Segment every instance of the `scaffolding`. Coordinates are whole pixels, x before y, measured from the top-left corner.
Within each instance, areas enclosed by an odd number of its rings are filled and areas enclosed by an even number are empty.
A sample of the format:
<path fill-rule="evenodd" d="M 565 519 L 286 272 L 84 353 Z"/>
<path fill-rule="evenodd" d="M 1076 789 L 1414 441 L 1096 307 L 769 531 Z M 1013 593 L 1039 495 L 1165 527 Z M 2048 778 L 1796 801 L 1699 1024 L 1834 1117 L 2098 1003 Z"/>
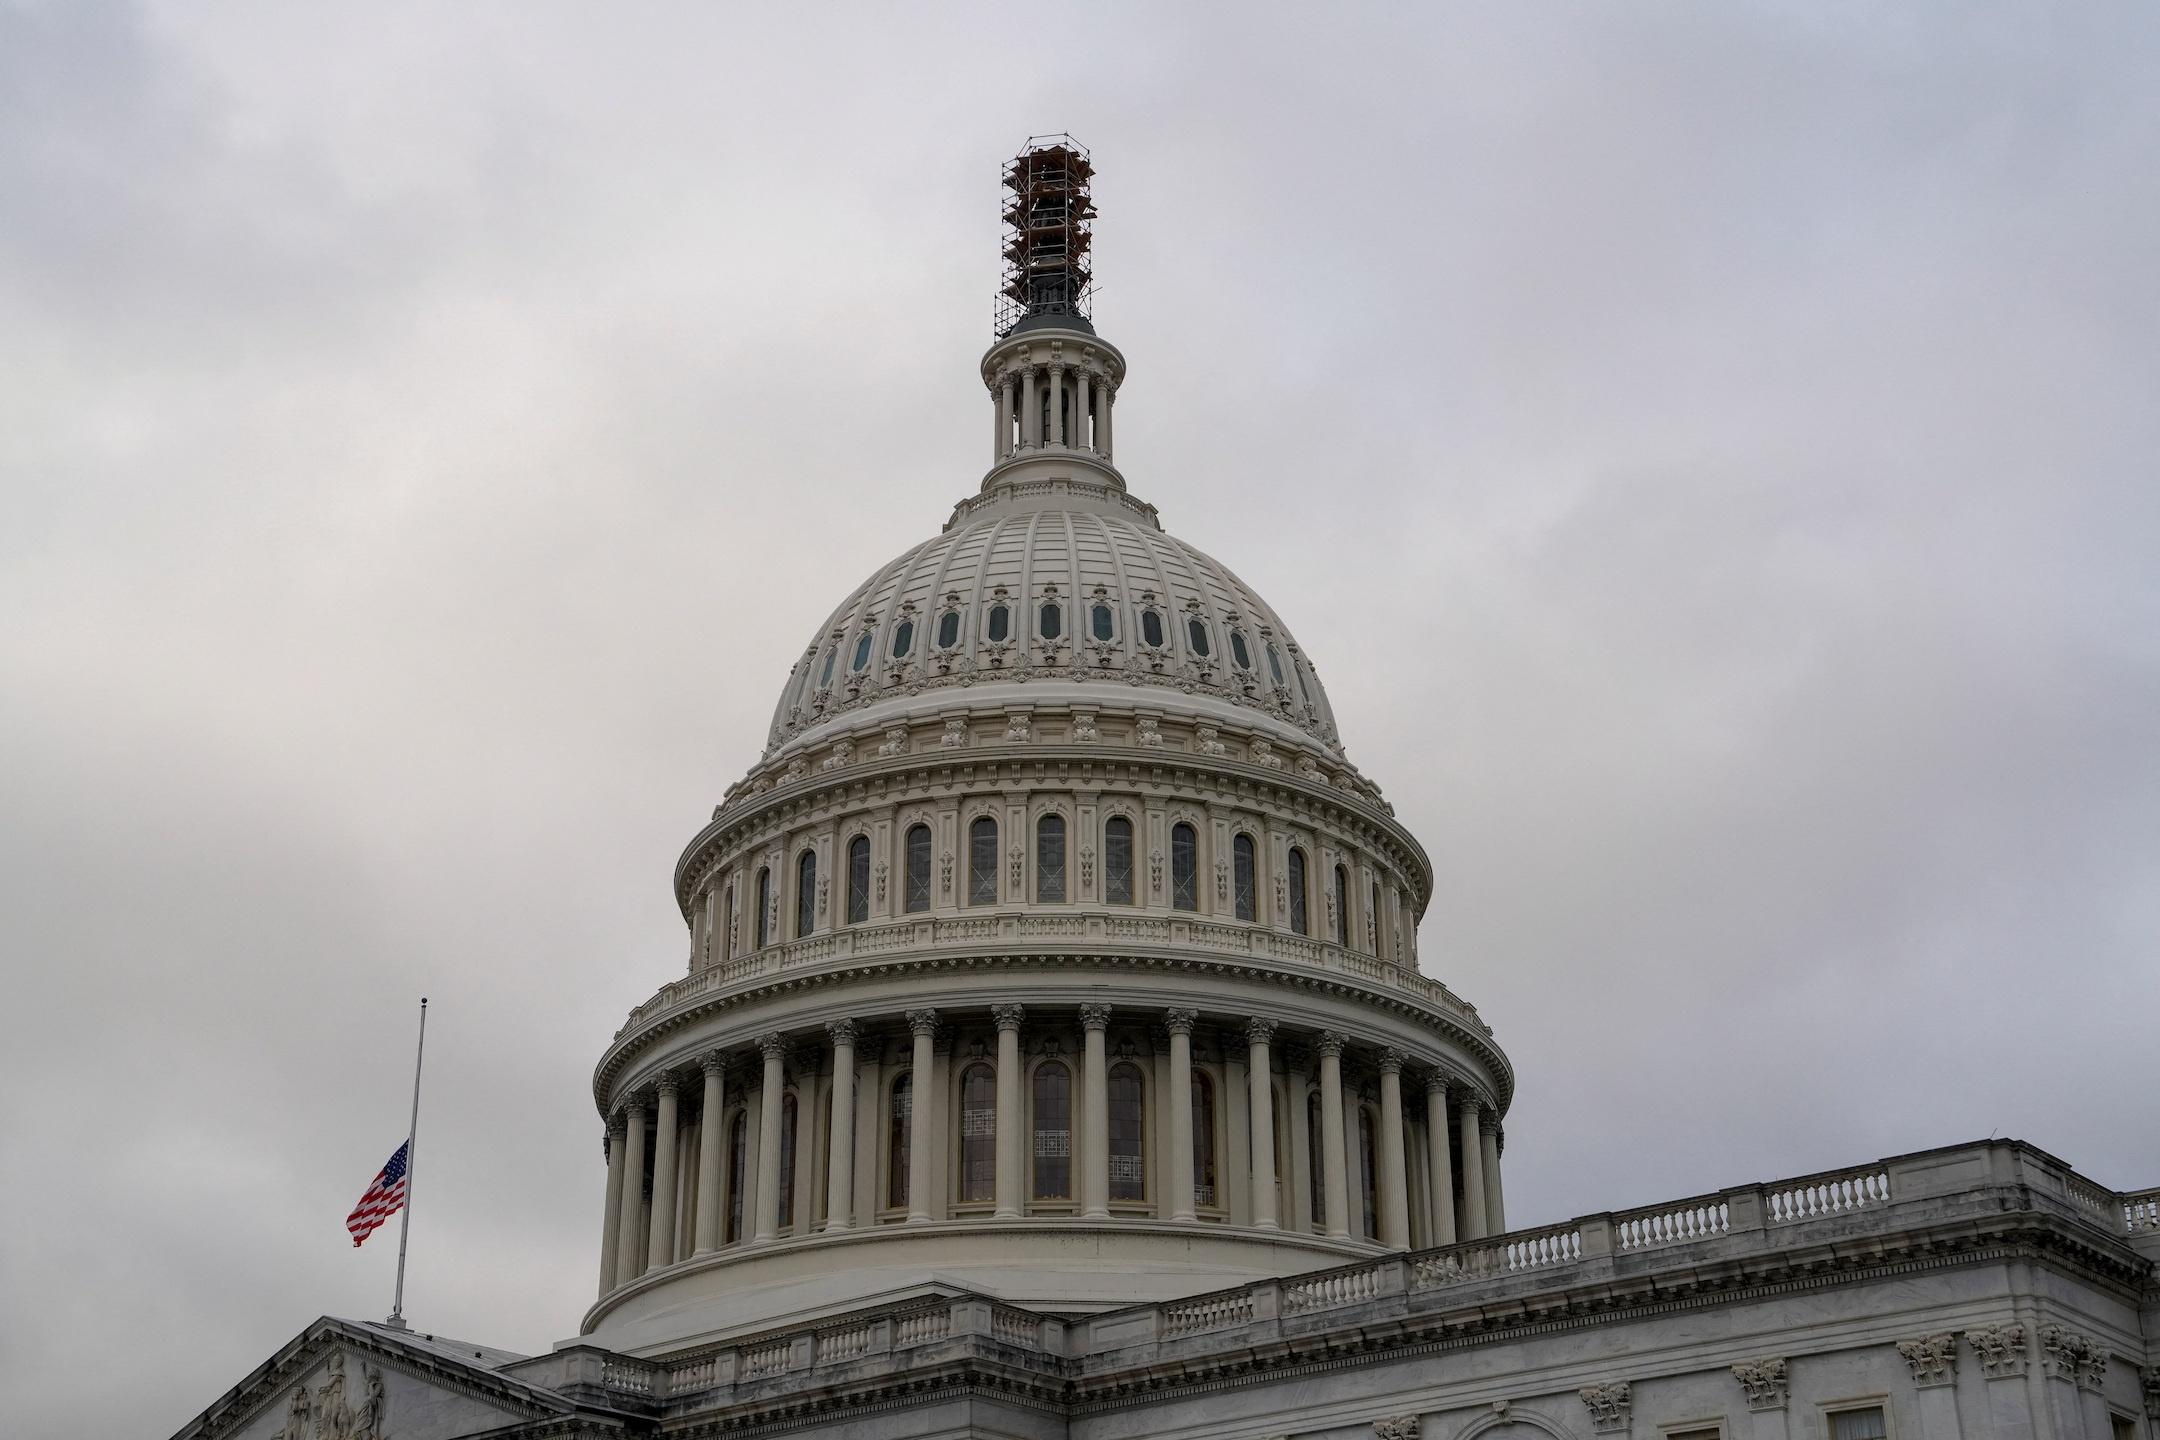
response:
<path fill-rule="evenodd" d="M 1067 134 L 1030 136 L 1021 152 L 1003 167 L 1005 241 L 1003 279 L 996 309 L 995 333 L 1001 339 L 1024 319 L 1034 315 L 1071 315 L 1086 320 L 1092 301 L 1091 246 L 1094 211 L 1090 190 L 1092 166 L 1088 150 Z"/>

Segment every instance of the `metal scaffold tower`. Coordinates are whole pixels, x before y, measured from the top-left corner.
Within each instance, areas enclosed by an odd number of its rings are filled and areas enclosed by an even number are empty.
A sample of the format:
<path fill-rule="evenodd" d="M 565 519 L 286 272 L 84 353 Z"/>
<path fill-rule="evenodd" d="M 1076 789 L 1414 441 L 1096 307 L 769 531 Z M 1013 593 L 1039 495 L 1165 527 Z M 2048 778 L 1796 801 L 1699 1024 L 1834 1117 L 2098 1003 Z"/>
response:
<path fill-rule="evenodd" d="M 1071 315 L 1086 320 L 1092 299 L 1090 253 L 1094 209 L 1089 188 L 1093 172 L 1089 152 L 1068 134 L 1029 137 L 1023 150 L 1003 167 L 1005 233 L 1003 281 L 997 305 L 996 334 L 1001 338 L 1030 315 Z"/>

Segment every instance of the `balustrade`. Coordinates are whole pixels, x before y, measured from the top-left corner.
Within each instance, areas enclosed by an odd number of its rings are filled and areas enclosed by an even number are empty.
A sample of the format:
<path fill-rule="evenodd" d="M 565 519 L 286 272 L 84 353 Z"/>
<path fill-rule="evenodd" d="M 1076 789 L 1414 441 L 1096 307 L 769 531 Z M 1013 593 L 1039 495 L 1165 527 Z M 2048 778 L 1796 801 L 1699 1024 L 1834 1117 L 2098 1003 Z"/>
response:
<path fill-rule="evenodd" d="M 1764 1187 L 1763 1201 L 1770 1223 L 1783 1224 L 1829 1216 L 1887 1204 L 1891 1198 L 1888 1172 L 1876 1165 L 1839 1172 L 1831 1172 Z"/>
<path fill-rule="evenodd" d="M 1721 1196 L 1709 1196 L 1617 1213 L 1612 1220 L 1614 1249 L 1625 1252 L 1685 1242 L 1726 1233 L 1730 1228 L 1729 1206 Z"/>

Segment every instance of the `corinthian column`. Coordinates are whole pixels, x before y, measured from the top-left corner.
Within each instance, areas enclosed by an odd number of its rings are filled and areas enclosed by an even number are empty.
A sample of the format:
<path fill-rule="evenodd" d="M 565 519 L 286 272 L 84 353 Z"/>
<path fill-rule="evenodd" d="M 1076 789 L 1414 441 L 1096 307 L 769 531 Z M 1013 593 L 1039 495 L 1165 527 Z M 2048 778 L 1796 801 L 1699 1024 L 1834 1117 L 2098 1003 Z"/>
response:
<path fill-rule="evenodd" d="M 1499 1234 L 1506 1230 L 1500 1172 L 1499 1121 L 1496 1113 L 1481 1122 L 1481 1143 L 1487 1216 L 1490 1233 Z"/>
<path fill-rule="evenodd" d="M 1255 1228 L 1272 1230 L 1278 1228 L 1275 1140 L 1272 1112 L 1273 1099 L 1270 1042 L 1277 1025 L 1275 1021 L 1254 1017 L 1247 1022 L 1252 1188 L 1252 1211 Z"/>
<path fill-rule="evenodd" d="M 1107 378 L 1102 387 L 1097 401 L 1098 411 L 1098 449 L 1106 461 L 1113 459 L 1112 422 L 1115 392 Z"/>
<path fill-rule="evenodd" d="M 993 464 L 1002 461 L 1008 453 L 1011 418 L 1011 404 L 1012 390 L 1010 378 L 1006 376 L 998 381 L 994 398 L 994 435 Z"/>
<path fill-rule="evenodd" d="M 1453 1245 L 1457 1240 L 1453 1200 L 1453 1178 L 1449 1139 L 1449 1116 L 1446 1079 L 1442 1072 L 1435 1070 L 1427 1073 L 1425 1083 L 1427 1106 L 1427 1145 L 1434 1246 Z"/>
<path fill-rule="evenodd" d="M 1072 434 L 1069 441 L 1077 448 L 1092 448 L 1088 427 L 1089 419 L 1091 374 L 1085 367 L 1075 369 L 1076 395 L 1073 413 Z"/>
<path fill-rule="evenodd" d="M 928 1223 L 931 1219 L 933 1071 L 933 1044 L 939 1018 L 935 1009 L 918 1009 L 905 1012 L 914 1039 L 910 1078 L 908 1223 Z"/>
<path fill-rule="evenodd" d="M 1063 365 L 1054 363 L 1048 369 L 1048 403 L 1050 427 L 1049 444 L 1062 447 L 1067 443 L 1064 420 Z"/>
<path fill-rule="evenodd" d="M 1458 1121 L 1463 1170 L 1465 1240 L 1483 1239 L 1491 1232 L 1488 1222 L 1481 1136 L 1481 1105 L 1475 1094 L 1466 1090 L 1458 1100 Z"/>
<path fill-rule="evenodd" d="M 1316 1043 L 1320 1058 L 1322 1093 L 1321 1108 L 1326 1232 L 1331 1238 L 1348 1238 L 1350 1213 L 1340 1056 L 1348 1038 L 1337 1032 L 1322 1032 Z"/>
<path fill-rule="evenodd" d="M 1192 1106 L 1191 1035 L 1199 1014 L 1194 1009 L 1172 1009 L 1165 1012 L 1164 1020 L 1170 1036 L 1170 1128 L 1169 1181 L 1172 1221 L 1196 1220 Z"/>
<path fill-rule="evenodd" d="M 1390 1249 L 1409 1249 L 1409 1224 L 1403 1114 L 1401 1096 L 1401 1069 L 1407 1057 L 1401 1050 L 1390 1047 L 1383 1052 L 1380 1068 L 1381 1124 L 1379 1165 L 1380 1201 L 1380 1238 Z"/>
<path fill-rule="evenodd" d="M 754 1242 L 763 1243 L 775 1239 L 779 1226 L 780 1159 L 785 1058 L 788 1050 L 786 1039 L 778 1033 L 767 1033 L 758 1042 L 763 1055 L 763 1066 Z"/>
<path fill-rule="evenodd" d="M 620 1112 L 608 1118 L 604 1150 L 607 1166 L 599 1292 L 603 1297 L 615 1287 L 623 1187 L 625 1126 Z"/>
<path fill-rule="evenodd" d="M 1108 1149 L 1106 1029 L 1112 1013 L 1109 1006 L 1101 1004 L 1081 1005 L 1079 1013 L 1084 1032 L 1083 1118 L 1084 1122 L 1083 1217 L 1095 1219 L 1108 1219 Z"/>
<path fill-rule="evenodd" d="M 1040 424 L 1041 408 L 1037 400 L 1035 367 L 1028 365 L 1022 370 L 1022 407 L 1019 442 L 1021 449 L 1039 446 L 1041 442 Z"/>
<path fill-rule="evenodd" d="M 1025 1165 L 1021 1062 L 1019 1040 L 1025 1010 L 1018 1004 L 1006 1004 L 992 1008 L 998 1034 L 998 1055 L 996 1075 L 996 1169 L 994 1218 L 1017 1219 L 1022 1215 L 1022 1193 Z"/>
<path fill-rule="evenodd" d="M 724 1131 L 725 1101 L 724 1059 L 717 1049 L 702 1055 L 703 1093 L 697 1198 L 694 1226 L 694 1250 L 700 1254 L 717 1249 L 720 1242 L 721 1193 L 725 1142 Z"/>
<path fill-rule="evenodd" d="M 855 1046 L 858 1028 L 852 1019 L 827 1023 L 826 1028 L 833 1047 L 833 1076 L 830 1098 L 827 1219 L 824 1228 L 830 1232 L 850 1229 L 853 1194 Z"/>
<path fill-rule="evenodd" d="M 643 1259 L 641 1210 L 644 1179 L 646 1103 L 642 1094 L 630 1097 L 626 1107 L 626 1143 L 620 1213 L 621 1226 L 617 1241 L 616 1284 L 621 1285 L 641 1274 Z"/>
<path fill-rule="evenodd" d="M 656 1126 L 652 1211 L 647 1262 L 651 1270 L 672 1264 L 676 1224 L 677 1132 L 679 1109 L 679 1080 L 674 1074 L 665 1074 L 658 1081 L 658 1116 Z"/>

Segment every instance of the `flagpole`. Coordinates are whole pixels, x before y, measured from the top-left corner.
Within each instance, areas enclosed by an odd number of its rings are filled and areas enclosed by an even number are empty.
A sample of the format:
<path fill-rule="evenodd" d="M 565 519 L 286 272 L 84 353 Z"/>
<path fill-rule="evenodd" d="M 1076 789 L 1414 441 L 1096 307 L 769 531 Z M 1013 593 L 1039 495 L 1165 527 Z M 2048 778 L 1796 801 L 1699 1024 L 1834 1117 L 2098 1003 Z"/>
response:
<path fill-rule="evenodd" d="M 413 1203 L 417 1154 L 417 1122 L 427 1009 L 427 998 L 421 997 L 420 1006 L 419 1039 L 416 1048 L 415 1074 L 411 1115 L 406 1151 L 405 1196 L 402 1212 L 395 1295 L 393 1309 L 385 1323 L 392 1328 L 403 1329 L 407 1326 L 402 1314 L 402 1305 L 408 1236 Z"/>

